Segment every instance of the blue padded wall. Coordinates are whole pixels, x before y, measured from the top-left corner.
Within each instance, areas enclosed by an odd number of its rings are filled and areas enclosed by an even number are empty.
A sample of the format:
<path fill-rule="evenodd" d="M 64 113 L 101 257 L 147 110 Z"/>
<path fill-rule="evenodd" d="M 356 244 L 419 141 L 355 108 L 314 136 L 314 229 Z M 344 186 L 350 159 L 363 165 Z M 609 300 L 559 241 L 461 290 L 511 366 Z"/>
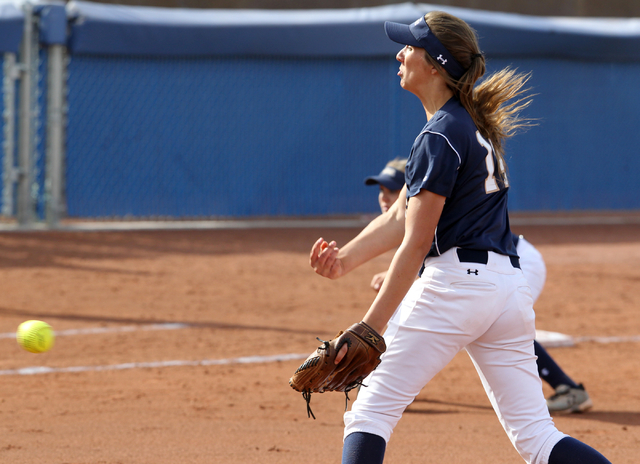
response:
<path fill-rule="evenodd" d="M 69 74 L 66 191 L 68 214 L 73 217 L 225 217 L 350 215 L 377 211 L 375 188 L 363 186 L 364 177 L 378 172 L 391 157 L 406 157 L 426 118 L 418 99 L 399 87 L 394 53 L 400 47 L 388 40 L 383 31 L 383 20 L 409 22 L 434 7 L 426 4 L 405 4 L 361 9 L 298 11 L 173 10 L 73 2 L 68 4 L 70 65 Z M 511 176 L 510 211 L 626 210 L 640 208 L 640 157 L 634 156 L 640 141 L 640 116 L 638 91 L 640 26 L 632 20 L 583 20 L 533 17 L 450 8 L 476 28 L 491 71 L 511 66 L 532 74 L 530 83 L 536 96 L 524 115 L 538 120 L 540 124 L 506 142 L 506 156 Z"/>
<path fill-rule="evenodd" d="M 4 191 L 4 157 L 6 156 L 4 148 L 0 152 L 1 156 L 0 157 L 0 174 L 0 192 Z M 4 147 L 5 141 L 5 118 L 0 118 L 0 147 Z M 4 114 L 5 109 L 4 92 L 4 86 L 0 86 L 0 114 Z M 0 53 L 0 69 L 3 69 L 4 65 L 4 55 Z M 0 194 L 0 212 L 4 207 L 4 200 L 3 195 Z"/>
<path fill-rule="evenodd" d="M 394 58 L 324 59 L 211 58 L 207 59 L 127 58 L 74 56 L 70 64 L 67 193 L 69 215 L 87 217 L 136 216 L 292 216 L 337 215 L 376 211 L 374 192 L 362 186 L 362 178 L 378 172 L 389 158 L 408 155 L 412 141 L 426 120 L 417 98 L 399 88 Z M 532 73 L 530 83 L 536 96 L 526 115 L 539 120 L 537 125 L 507 142 L 507 157 L 511 178 L 511 211 L 538 211 L 640 208 L 637 191 L 640 163 L 634 154 L 640 134 L 632 129 L 640 123 L 638 92 L 616 92 L 612 89 L 633 89 L 640 63 L 588 63 L 564 60 L 490 60 L 490 71 L 509 65 Z"/>
<path fill-rule="evenodd" d="M 397 87 L 396 64 L 392 59 L 281 59 L 247 58 L 175 59 L 92 57 L 75 55 L 69 66 L 69 118 L 67 156 L 68 215 L 90 217 L 131 216 L 257 216 L 350 214 L 375 210 L 375 195 L 363 186 L 363 178 L 380 170 L 389 158 L 407 154 L 414 136 L 424 123 L 424 114 L 416 99 L 402 94 Z"/>
<path fill-rule="evenodd" d="M 507 159 L 511 175 L 510 206 L 512 211 L 617 210 L 640 209 L 640 159 L 637 154 L 640 143 L 640 112 L 640 92 L 636 91 L 640 67 L 640 63 L 601 63 L 546 59 L 510 61 L 496 60 L 490 62 L 493 69 L 516 64 L 519 70 L 533 72 L 529 83 L 535 96 L 526 116 L 538 119 L 538 125 L 515 137 L 507 143 Z"/>

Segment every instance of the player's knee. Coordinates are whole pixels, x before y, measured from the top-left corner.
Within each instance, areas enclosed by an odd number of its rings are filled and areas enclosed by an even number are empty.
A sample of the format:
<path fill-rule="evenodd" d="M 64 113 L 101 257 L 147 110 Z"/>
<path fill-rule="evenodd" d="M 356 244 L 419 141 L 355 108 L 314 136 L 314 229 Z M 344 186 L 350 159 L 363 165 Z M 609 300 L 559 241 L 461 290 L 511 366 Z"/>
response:
<path fill-rule="evenodd" d="M 567 436 L 552 426 L 541 430 L 538 428 L 526 428 L 520 429 L 512 439 L 516 448 L 520 455 L 527 463 L 534 464 L 547 464 L 549 459 L 550 454 L 555 445 L 561 440 Z"/>
<path fill-rule="evenodd" d="M 354 412 L 353 410 L 345 413 L 344 418 L 345 427 L 344 432 L 344 438 L 355 432 L 363 432 L 379 436 L 383 438 L 385 442 L 389 441 L 392 432 L 397 420 L 392 420 L 388 417 L 372 417 L 372 414 L 368 414 L 360 412 Z"/>

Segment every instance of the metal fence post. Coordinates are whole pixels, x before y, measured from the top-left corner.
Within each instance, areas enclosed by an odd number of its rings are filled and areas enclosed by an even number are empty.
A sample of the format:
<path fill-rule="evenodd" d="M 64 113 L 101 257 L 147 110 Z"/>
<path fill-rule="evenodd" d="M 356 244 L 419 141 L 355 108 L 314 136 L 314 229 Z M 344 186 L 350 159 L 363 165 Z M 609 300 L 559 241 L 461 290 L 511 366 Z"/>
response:
<path fill-rule="evenodd" d="M 65 212 L 63 197 L 63 179 L 65 139 L 66 105 L 65 100 L 66 90 L 66 54 L 64 45 L 53 44 L 48 47 L 47 113 L 46 154 L 46 171 L 45 190 L 46 206 L 45 217 L 47 224 L 51 227 L 57 226 L 61 217 Z"/>
<path fill-rule="evenodd" d="M 18 170 L 17 203 L 17 219 L 19 225 L 31 225 L 35 218 L 35 202 L 32 195 L 33 174 L 32 157 L 34 146 L 34 135 L 35 137 L 33 106 L 33 77 L 35 70 L 32 69 L 34 60 L 32 43 L 34 36 L 34 23 L 33 6 L 27 2 L 23 5 L 24 13 L 24 31 L 22 43 L 20 49 L 21 73 L 19 97 L 18 122 Z"/>
<path fill-rule="evenodd" d="M 16 81 L 19 77 L 20 71 L 16 61 L 16 54 L 8 52 L 4 54 L 3 71 L 3 99 L 4 107 L 3 116 L 4 130 L 3 132 L 4 138 L 2 150 L 3 154 L 3 170 L 2 215 L 9 217 L 15 215 L 14 202 L 14 193 L 15 185 L 18 179 L 18 171 L 15 164 L 15 126 L 16 110 L 15 106 L 16 100 Z"/>

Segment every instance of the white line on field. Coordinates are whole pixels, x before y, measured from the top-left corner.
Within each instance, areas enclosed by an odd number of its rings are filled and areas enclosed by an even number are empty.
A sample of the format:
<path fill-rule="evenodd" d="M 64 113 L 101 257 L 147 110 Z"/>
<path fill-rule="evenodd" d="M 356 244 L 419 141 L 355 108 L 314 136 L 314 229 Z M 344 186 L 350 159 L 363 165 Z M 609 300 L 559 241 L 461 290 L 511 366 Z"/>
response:
<path fill-rule="evenodd" d="M 127 363 L 111 365 L 93 366 L 73 366 L 60 368 L 43 366 L 34 366 L 16 369 L 0 370 L 0 376 L 48 374 L 53 373 L 71 373 L 95 371 L 105 371 L 147 368 L 223 365 L 268 363 L 302 359 L 307 357 L 308 353 L 301 354 L 292 353 L 268 356 L 253 356 L 219 359 L 197 360 L 176 360 L 149 362 Z M 607 344 L 612 343 L 640 342 L 640 335 L 638 336 L 614 337 L 592 337 L 586 336 L 573 339 L 574 343 L 585 342 L 591 342 Z M 572 346 L 568 344 L 559 344 L 555 346 Z"/>
<path fill-rule="evenodd" d="M 171 330 L 182 329 L 192 327 L 190 324 L 182 323 L 162 323 L 160 324 L 153 324 L 138 326 L 108 327 L 101 327 L 77 329 L 71 329 L 54 332 L 56 337 L 63 336 L 110 333 L 115 332 L 131 332 L 141 330 Z M 16 338 L 16 333 L 12 332 L 13 333 L 4 333 L 0 334 L 0 339 L 5 338 Z"/>
<path fill-rule="evenodd" d="M 640 342 L 640 334 L 635 336 L 612 336 L 608 337 L 594 336 L 589 336 L 575 337 L 574 340 L 576 343 L 585 342 L 592 342 L 604 344 L 615 343 L 619 343 Z"/>
<path fill-rule="evenodd" d="M 536 330 L 536 340 L 545 347 L 549 348 L 564 347 L 569 347 L 574 346 L 578 343 L 590 342 L 603 344 L 618 343 L 625 343 L 640 342 L 640 335 L 628 336 L 572 336 L 560 333 L 541 330 Z"/>
<path fill-rule="evenodd" d="M 149 362 L 127 363 L 113 365 L 91 366 L 50 367 L 44 366 L 34 366 L 15 369 L 0 370 L 0 375 L 32 375 L 39 374 L 121 370 L 143 368 L 159 368 L 168 367 L 248 364 L 264 363 L 303 359 L 307 357 L 309 353 L 303 354 L 290 353 L 270 356 L 254 356 L 219 359 L 197 360 L 192 361 L 186 360 L 176 360 Z M 640 342 L 640 335 L 630 336 L 589 336 L 573 337 L 561 333 L 538 330 L 535 338 L 544 346 L 548 348 L 555 347 L 566 347 L 575 346 L 576 343 L 591 342 L 604 344 Z M 56 336 L 63 336 L 117 332 L 132 332 L 138 330 L 173 330 L 193 327 L 188 323 L 164 323 L 138 326 L 87 328 L 81 329 L 72 329 L 56 332 Z M 0 334 L 0 338 L 15 338 L 15 333 Z"/>
<path fill-rule="evenodd" d="M 0 370 L 0 375 L 28 375 L 58 373 L 70 373 L 96 371 L 121 370 L 143 368 L 158 368 L 169 367 L 223 365 L 265 363 L 303 359 L 307 357 L 308 353 L 304 354 L 286 354 L 267 356 L 255 356 L 220 359 L 199 360 L 194 361 L 184 360 L 179 360 L 133 363 L 128 363 L 112 365 L 94 366 L 75 366 L 59 368 L 42 366 L 35 366 L 16 369 Z"/>

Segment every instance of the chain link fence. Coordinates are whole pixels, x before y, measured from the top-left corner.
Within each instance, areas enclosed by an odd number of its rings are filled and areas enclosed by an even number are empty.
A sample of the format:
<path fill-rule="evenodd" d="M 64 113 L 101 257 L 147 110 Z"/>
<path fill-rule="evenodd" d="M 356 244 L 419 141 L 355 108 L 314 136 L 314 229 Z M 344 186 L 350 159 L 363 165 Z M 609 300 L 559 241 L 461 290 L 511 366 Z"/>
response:
<path fill-rule="evenodd" d="M 390 157 L 406 153 L 408 146 L 394 146 L 389 85 L 396 68 L 389 58 L 344 60 L 239 58 L 195 59 L 107 58 L 74 55 L 69 66 L 69 114 L 67 160 L 68 215 L 86 217 L 216 217 L 336 215 L 374 211 L 375 197 L 363 195 L 363 178 L 378 171 Z M 414 112 L 420 111 L 414 101 Z"/>
<path fill-rule="evenodd" d="M 363 178 L 379 171 L 390 158 L 406 157 L 426 118 L 418 99 L 398 86 L 397 65 L 392 53 L 344 54 L 336 46 L 332 56 L 272 54 L 220 53 L 209 56 L 176 56 L 136 53 L 77 52 L 68 38 L 69 28 L 80 21 L 67 18 L 64 6 L 56 11 L 25 8 L 24 35 L 20 52 L 0 55 L 3 71 L 1 140 L 3 152 L 0 207 L 3 218 L 25 224 L 44 222 L 55 227 L 59 219 L 159 219 L 351 216 L 377 212 L 374 189 L 364 187 Z M 509 66 L 532 72 L 534 102 L 525 115 L 538 119 L 539 125 L 507 142 L 507 157 L 512 183 L 510 211 L 639 210 L 640 204 L 636 191 L 639 180 L 637 155 L 640 94 L 632 91 L 640 71 L 640 60 L 631 52 L 616 48 L 617 58 L 609 60 L 602 54 L 590 60 L 552 56 L 520 56 L 487 52 L 489 72 Z M 576 46 L 573 35 L 566 34 L 566 47 Z M 287 30 L 276 37 L 298 37 Z M 490 47 L 502 47 L 494 35 Z M 125 49 L 128 38 L 117 37 Z M 582 58 L 583 48 L 571 52 Z M 52 18 L 62 23 L 52 29 Z M 90 22 L 85 28 L 104 27 Z M 138 26 L 122 30 L 139 32 Z"/>

